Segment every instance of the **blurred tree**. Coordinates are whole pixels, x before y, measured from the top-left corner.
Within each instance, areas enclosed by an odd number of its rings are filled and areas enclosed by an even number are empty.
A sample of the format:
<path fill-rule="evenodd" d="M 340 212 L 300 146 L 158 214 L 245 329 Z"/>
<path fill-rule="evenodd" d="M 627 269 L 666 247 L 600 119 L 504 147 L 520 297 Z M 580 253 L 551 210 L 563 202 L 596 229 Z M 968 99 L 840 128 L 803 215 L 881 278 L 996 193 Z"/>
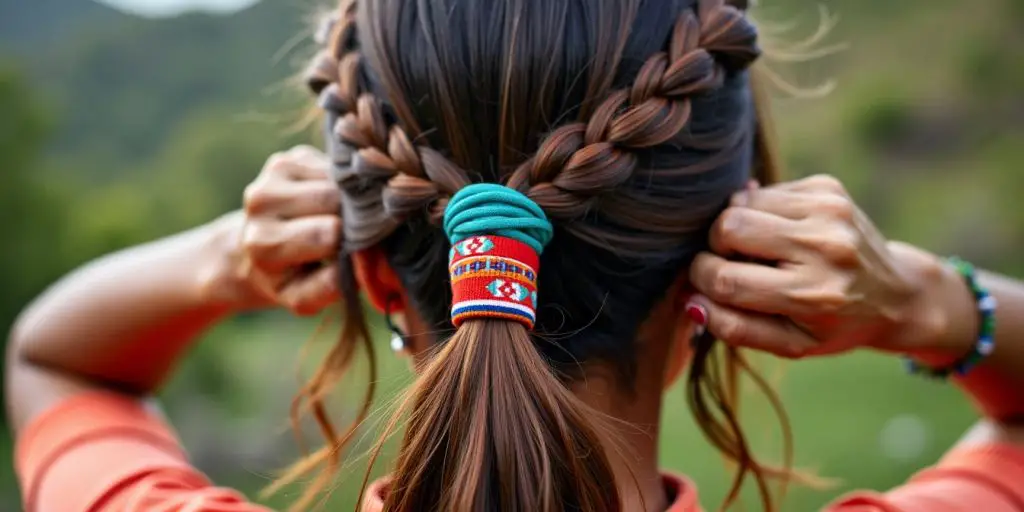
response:
<path fill-rule="evenodd" d="M 162 191 L 154 200 L 164 223 L 163 229 L 180 229 L 207 221 L 216 216 L 240 207 L 244 187 L 256 177 L 267 157 L 272 153 L 310 139 L 288 128 L 298 117 L 285 112 L 276 115 L 242 116 L 230 108 L 210 108 L 186 117 L 168 139 L 152 166 L 152 189 Z"/>
<path fill-rule="evenodd" d="M 49 131 L 50 124 L 46 115 L 27 84 L 10 63 L 0 63 L 0 113 L 0 157 L 4 170 L 0 175 L 0 238 L 4 248 L 0 253 L 0 282 L 5 290 L 0 295 L 0 323 L 6 332 L 18 311 L 41 287 L 60 273 L 64 255 L 61 241 L 64 228 L 63 220 L 65 200 L 68 196 L 58 183 L 39 180 L 39 158 L 42 145 Z"/>
<path fill-rule="evenodd" d="M 308 10 L 291 2 L 265 1 L 232 16 L 193 12 L 167 19 L 118 18 L 68 35 L 61 43 L 26 59 L 26 71 L 61 114 L 61 122 L 54 134 L 51 154 L 62 162 L 61 167 L 97 181 L 113 182 L 159 153 L 184 121 L 195 112 L 230 105 L 235 109 L 222 109 L 237 114 L 241 108 L 256 105 L 262 110 L 277 99 L 273 93 L 299 66 L 294 62 L 296 42 L 304 41 L 309 30 L 302 17 Z M 24 2 L 19 10 L 34 11 L 33 2 Z M 58 0 L 75 4 L 78 0 Z"/>

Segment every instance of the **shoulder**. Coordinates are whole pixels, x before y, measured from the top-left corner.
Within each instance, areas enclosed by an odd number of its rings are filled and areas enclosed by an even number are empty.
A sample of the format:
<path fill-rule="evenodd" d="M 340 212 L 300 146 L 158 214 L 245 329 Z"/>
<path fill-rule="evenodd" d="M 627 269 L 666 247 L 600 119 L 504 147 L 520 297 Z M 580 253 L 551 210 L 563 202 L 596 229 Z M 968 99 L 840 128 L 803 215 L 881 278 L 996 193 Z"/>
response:
<path fill-rule="evenodd" d="M 905 484 L 885 493 L 857 492 L 843 497 L 827 507 L 827 512 L 1024 512 L 1024 452 L 1024 448 L 1010 443 L 990 442 L 957 448 L 948 454 L 937 464 L 918 473 Z"/>
<path fill-rule="evenodd" d="M 67 398 L 30 423 L 19 437 L 16 450 L 16 468 L 26 511 L 99 512 L 125 511 L 138 512 L 160 511 L 223 512 L 270 512 L 263 508 L 248 503 L 242 495 L 232 490 L 214 487 L 202 473 L 190 465 L 171 428 L 141 401 L 124 395 L 106 392 L 89 392 Z"/>

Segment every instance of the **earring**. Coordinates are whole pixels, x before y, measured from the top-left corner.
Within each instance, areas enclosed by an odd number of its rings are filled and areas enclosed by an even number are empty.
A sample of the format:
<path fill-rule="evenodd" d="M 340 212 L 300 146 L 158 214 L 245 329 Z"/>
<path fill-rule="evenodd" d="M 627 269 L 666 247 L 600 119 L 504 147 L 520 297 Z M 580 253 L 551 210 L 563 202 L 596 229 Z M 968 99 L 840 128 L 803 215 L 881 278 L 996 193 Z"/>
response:
<path fill-rule="evenodd" d="M 405 341 L 403 337 L 397 332 L 393 332 L 390 342 L 390 346 L 392 350 L 396 353 L 400 353 L 404 351 L 405 347 Z"/>
<path fill-rule="evenodd" d="M 392 335 L 390 342 L 391 349 L 396 353 L 400 353 L 404 351 L 407 345 L 407 338 L 405 333 L 395 325 L 391 317 L 391 307 L 392 303 L 399 299 L 397 296 L 392 296 L 387 300 L 384 315 L 386 324 Z"/>

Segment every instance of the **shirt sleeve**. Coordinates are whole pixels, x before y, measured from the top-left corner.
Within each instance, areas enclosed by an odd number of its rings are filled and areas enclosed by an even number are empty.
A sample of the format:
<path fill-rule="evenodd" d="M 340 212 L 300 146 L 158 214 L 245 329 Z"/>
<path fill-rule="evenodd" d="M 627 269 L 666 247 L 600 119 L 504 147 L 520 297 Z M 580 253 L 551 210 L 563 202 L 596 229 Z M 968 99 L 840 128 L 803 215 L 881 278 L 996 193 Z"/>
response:
<path fill-rule="evenodd" d="M 78 395 L 63 401 L 30 423 L 18 440 L 15 463 L 26 512 L 250 512 L 270 512 L 264 508 L 250 503 L 237 491 L 213 487 L 203 474 L 190 465 L 172 429 L 138 401 L 117 394 L 96 392 Z"/>
<path fill-rule="evenodd" d="M 832 512 L 1024 512 L 1024 448 L 1008 444 L 986 444 L 957 449 L 947 455 L 935 466 L 922 471 L 904 485 L 885 493 L 857 492 L 842 498 L 825 510 Z"/>

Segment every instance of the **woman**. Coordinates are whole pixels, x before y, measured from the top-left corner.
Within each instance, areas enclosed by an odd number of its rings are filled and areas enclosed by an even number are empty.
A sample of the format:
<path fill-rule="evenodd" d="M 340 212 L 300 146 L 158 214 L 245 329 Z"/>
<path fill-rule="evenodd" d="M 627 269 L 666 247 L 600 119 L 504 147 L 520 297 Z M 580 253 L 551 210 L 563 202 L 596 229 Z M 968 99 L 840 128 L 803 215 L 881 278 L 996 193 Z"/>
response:
<path fill-rule="evenodd" d="M 795 358 L 869 348 L 907 355 L 924 368 L 952 370 L 986 416 L 981 426 L 934 468 L 887 494 L 859 493 L 830 505 L 831 512 L 1024 511 L 1024 449 L 1015 420 L 1024 408 L 1024 323 L 1024 284 L 951 266 L 918 249 L 884 241 L 835 180 L 821 177 L 762 188 L 749 187 L 751 172 L 764 183 L 775 169 L 764 114 L 756 107 L 746 69 L 757 57 L 756 32 L 743 13 L 716 0 L 648 2 L 510 2 L 366 0 L 342 5 L 310 77 L 327 119 L 329 163 L 305 148 L 272 158 L 246 195 L 246 210 L 192 231 L 99 260 L 54 286 L 22 315 L 10 342 L 8 401 L 18 433 L 18 469 L 28 511 L 261 511 L 230 490 L 214 488 L 186 461 L 170 429 L 141 399 L 156 388 L 197 333 L 232 312 L 273 302 L 309 314 L 341 298 L 346 310 L 342 339 L 303 392 L 313 410 L 367 337 L 357 289 L 393 321 L 398 346 L 413 356 L 420 376 L 401 407 L 409 421 L 390 478 L 367 486 L 362 510 L 701 511 L 693 482 L 658 471 L 656 454 L 662 392 L 689 364 L 691 406 L 711 441 L 739 463 L 740 475 L 753 474 L 766 510 L 777 510 L 766 480 L 792 474 L 759 464 L 733 420 L 731 375 L 746 364 L 737 347 L 749 347 Z M 333 467 L 349 438 L 320 417 L 329 447 L 285 477 L 292 480 L 319 461 Z M 715 359 L 715 338 L 726 342 L 724 370 Z M 337 251 L 338 264 L 319 265 Z"/>

